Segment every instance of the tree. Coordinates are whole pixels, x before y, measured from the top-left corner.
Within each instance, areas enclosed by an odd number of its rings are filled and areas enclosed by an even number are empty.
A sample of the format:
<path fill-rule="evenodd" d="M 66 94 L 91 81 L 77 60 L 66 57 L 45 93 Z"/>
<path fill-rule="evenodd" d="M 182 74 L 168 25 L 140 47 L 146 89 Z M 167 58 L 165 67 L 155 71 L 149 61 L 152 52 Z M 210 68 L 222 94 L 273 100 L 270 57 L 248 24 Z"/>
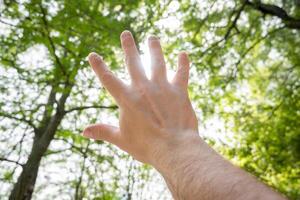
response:
<path fill-rule="evenodd" d="M 156 175 L 148 166 L 139 164 L 110 145 L 102 142 L 89 142 L 79 135 L 85 125 L 101 120 L 113 123 L 118 109 L 102 87 L 98 87 L 98 83 L 85 62 L 85 57 L 92 51 L 99 52 L 115 73 L 126 79 L 119 50 L 119 35 L 124 29 L 131 30 L 138 41 L 151 33 L 157 33 L 161 38 L 169 65 L 174 66 L 176 49 L 189 51 L 193 62 L 190 87 L 190 94 L 199 118 L 201 134 L 209 131 L 210 122 L 222 124 L 222 128 L 217 136 L 204 135 L 207 141 L 231 160 L 292 199 L 297 199 L 299 195 L 300 143 L 299 105 L 300 49 L 299 33 L 300 9 L 298 1 L 286 1 L 280 0 L 264 1 L 248 0 L 232 1 L 208 0 L 200 2 L 187 0 L 179 1 L 72 1 L 31 0 L 27 1 L 4 1 L 0 8 L 0 55 L 1 59 L 0 70 L 0 163 L 0 197 L 14 199 L 47 199 L 51 198 L 70 199 L 120 199 L 123 194 L 128 199 L 148 199 L 146 190 L 154 189 L 146 184 L 152 180 L 157 183 Z M 156 192 L 150 195 L 162 196 L 163 187 Z"/>

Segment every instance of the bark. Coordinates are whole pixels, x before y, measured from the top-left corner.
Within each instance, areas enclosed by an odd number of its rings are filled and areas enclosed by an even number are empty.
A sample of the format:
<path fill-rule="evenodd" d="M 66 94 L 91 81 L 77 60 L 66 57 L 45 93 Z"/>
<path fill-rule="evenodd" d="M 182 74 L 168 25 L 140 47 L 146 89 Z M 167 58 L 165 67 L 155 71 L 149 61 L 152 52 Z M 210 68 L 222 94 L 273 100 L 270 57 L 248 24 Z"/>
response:
<path fill-rule="evenodd" d="M 46 149 L 42 147 L 39 143 L 39 141 L 35 141 L 33 144 L 31 152 L 27 161 L 23 168 L 22 172 L 18 179 L 16 184 L 14 186 L 9 198 L 11 200 L 26 200 L 31 199 L 35 184 L 41 159 L 47 148 Z"/>
<path fill-rule="evenodd" d="M 23 167 L 23 169 L 16 183 L 15 184 L 9 197 L 9 200 L 27 200 L 31 199 L 34 189 L 35 183 L 37 178 L 40 162 L 42 158 L 46 152 L 65 114 L 64 108 L 66 100 L 70 93 L 71 88 L 69 88 L 66 93 L 63 94 L 58 103 L 58 106 L 55 113 L 52 117 L 48 118 L 48 116 L 44 116 L 50 120 L 43 121 L 44 125 L 40 126 L 40 127 L 35 134 L 34 141 L 32 147 L 31 152 L 26 163 Z M 51 93 L 50 96 L 52 98 Z"/>

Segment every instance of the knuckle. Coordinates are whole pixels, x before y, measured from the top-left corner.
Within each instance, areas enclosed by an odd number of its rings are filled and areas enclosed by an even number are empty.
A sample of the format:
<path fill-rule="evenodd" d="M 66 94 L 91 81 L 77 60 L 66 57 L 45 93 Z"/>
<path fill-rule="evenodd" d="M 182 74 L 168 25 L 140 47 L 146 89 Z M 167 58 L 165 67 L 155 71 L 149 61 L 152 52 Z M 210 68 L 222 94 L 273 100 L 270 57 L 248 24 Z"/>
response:
<path fill-rule="evenodd" d="M 122 41 L 124 48 L 128 48 L 132 47 L 134 43 L 133 43 L 131 38 L 129 37 L 124 37 L 122 40 Z"/>
<path fill-rule="evenodd" d="M 101 76 L 101 81 L 104 83 L 108 83 L 109 82 L 114 78 L 113 75 L 110 71 L 108 71 L 104 72 Z"/>
<path fill-rule="evenodd" d="M 154 65 L 157 66 L 154 68 L 161 69 L 161 70 L 165 67 L 166 67 L 165 61 L 162 59 L 157 59 L 154 61 Z"/>
<path fill-rule="evenodd" d="M 130 63 L 130 59 L 128 55 L 126 55 L 125 58 L 125 64 L 128 66 Z"/>
<path fill-rule="evenodd" d="M 137 60 L 140 58 L 136 55 L 134 54 L 126 54 L 125 59 L 125 63 L 127 66 L 136 65 L 137 64 Z"/>
<path fill-rule="evenodd" d="M 116 98 L 118 99 L 117 102 L 118 105 L 121 106 L 121 107 L 126 105 L 127 103 L 128 105 L 128 99 L 130 98 L 127 98 L 133 95 L 126 89 L 124 90 L 120 93 L 118 95 Z"/>
<path fill-rule="evenodd" d="M 130 98 L 134 103 L 138 103 L 145 100 L 146 97 L 148 92 L 147 86 L 143 85 L 139 85 L 139 86 L 132 88 L 132 89 L 131 93 Z"/>
<path fill-rule="evenodd" d="M 146 93 L 148 90 L 149 89 L 147 85 L 143 84 L 139 84 L 137 89 L 138 89 L 139 94 L 143 94 L 142 95 Z"/>
<path fill-rule="evenodd" d="M 155 85 L 154 83 L 151 87 L 151 95 L 155 96 L 156 97 L 162 96 L 167 90 L 165 90 L 164 86 L 160 84 L 155 83 Z"/>
<path fill-rule="evenodd" d="M 138 90 L 137 96 L 137 100 L 141 100 L 145 99 L 145 98 L 147 95 L 147 89 L 144 87 L 140 87 Z"/>

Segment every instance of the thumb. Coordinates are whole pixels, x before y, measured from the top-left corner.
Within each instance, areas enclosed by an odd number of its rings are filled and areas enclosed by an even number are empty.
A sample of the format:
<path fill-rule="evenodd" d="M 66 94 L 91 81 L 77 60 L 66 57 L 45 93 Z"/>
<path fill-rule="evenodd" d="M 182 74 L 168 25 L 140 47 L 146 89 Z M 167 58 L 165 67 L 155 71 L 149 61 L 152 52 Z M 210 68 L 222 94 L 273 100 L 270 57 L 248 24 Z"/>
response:
<path fill-rule="evenodd" d="M 120 129 L 117 127 L 105 124 L 92 124 L 85 128 L 83 132 L 83 136 L 89 138 L 97 140 L 103 140 L 109 142 L 118 146 L 120 138 Z"/>

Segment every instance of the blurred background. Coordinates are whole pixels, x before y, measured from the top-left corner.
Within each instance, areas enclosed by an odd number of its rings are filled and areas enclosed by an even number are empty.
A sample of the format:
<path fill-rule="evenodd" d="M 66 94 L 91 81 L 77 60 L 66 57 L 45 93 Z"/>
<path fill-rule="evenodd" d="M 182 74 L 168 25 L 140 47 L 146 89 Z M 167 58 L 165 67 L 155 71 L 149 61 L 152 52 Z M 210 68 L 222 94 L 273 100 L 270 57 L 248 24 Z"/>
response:
<path fill-rule="evenodd" d="M 98 122 L 118 124 L 118 108 L 112 98 L 102 87 L 88 65 L 86 58 L 89 52 L 94 51 L 102 55 L 109 66 L 123 81 L 130 82 L 124 66 L 119 37 L 122 30 L 130 30 L 138 43 L 145 69 L 149 72 L 149 57 L 146 42 L 147 37 L 154 34 L 160 37 L 168 65 L 169 77 L 173 76 L 176 65 L 178 52 L 184 50 L 188 51 L 192 61 L 189 93 L 198 117 L 200 134 L 212 147 L 236 164 L 291 199 L 300 199 L 300 0 L 205 0 L 201 1 L 189 0 L 176 1 L 164 0 L 135 1 L 131 0 L 118 1 L 92 0 L 69 1 L 57 0 L 0 0 L 0 199 L 43 199 L 81 200 L 85 199 L 108 200 L 129 200 L 172 199 L 161 177 L 150 166 L 141 164 L 115 147 L 105 142 L 88 140 L 81 136 L 82 129 L 88 124 Z"/>

